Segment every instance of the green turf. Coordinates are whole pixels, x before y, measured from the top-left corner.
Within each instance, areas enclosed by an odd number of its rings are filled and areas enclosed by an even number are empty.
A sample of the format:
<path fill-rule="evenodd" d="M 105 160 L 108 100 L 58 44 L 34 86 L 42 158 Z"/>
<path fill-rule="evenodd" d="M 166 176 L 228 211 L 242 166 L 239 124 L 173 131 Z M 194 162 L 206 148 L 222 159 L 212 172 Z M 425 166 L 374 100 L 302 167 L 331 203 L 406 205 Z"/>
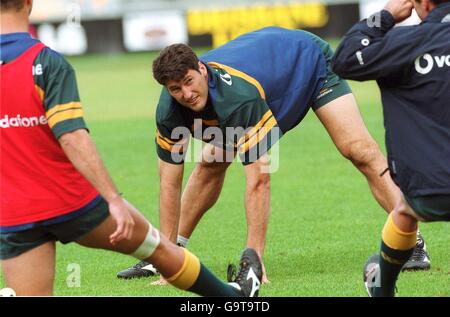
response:
<path fill-rule="evenodd" d="M 265 262 L 271 283 L 263 286 L 260 296 L 365 296 L 362 281 L 362 267 L 368 256 L 377 251 L 385 215 L 372 197 L 364 179 L 354 167 L 338 153 L 318 119 L 311 111 L 300 126 L 286 135 L 280 142 L 280 168 L 272 177 L 272 205 L 265 258 Z M 80 93 L 91 133 L 118 187 L 154 224 L 158 227 L 158 174 L 154 140 L 155 124 L 153 116 L 160 89 L 151 76 L 151 62 L 156 55 L 150 53 L 113 56 L 91 56 L 70 59 L 78 75 Z M 156 279 L 118 280 L 115 276 L 117 272 L 137 262 L 132 258 L 110 252 L 86 249 L 73 244 L 64 246 L 59 244 L 57 251 L 57 270 L 54 295 L 69 296 L 111 295 L 116 296 L 182 296 L 190 295 L 168 286 L 160 287 L 149 285 Z M 225 280 L 227 263 L 238 261 L 241 250 L 245 247 L 246 228 L 243 196 L 245 181 L 242 166 L 238 162 L 229 169 L 221 197 L 211 211 L 206 214 L 192 237 L 189 247 L 218 276 Z M 432 270 L 424 272 L 402 274 L 398 283 L 399 296 L 450 296 L 449 224 L 435 223 L 422 226 L 432 260 Z M 378 90 L 374 83 L 351 83 L 366 124 L 373 136 L 383 146 L 384 130 Z M 70 275 L 67 268 L 72 262 L 81 266 L 81 287 L 69 287 L 66 280 Z M 189 175 L 193 165 L 188 163 L 185 175 Z M 6 286 L 1 278 L 0 288 Z"/>

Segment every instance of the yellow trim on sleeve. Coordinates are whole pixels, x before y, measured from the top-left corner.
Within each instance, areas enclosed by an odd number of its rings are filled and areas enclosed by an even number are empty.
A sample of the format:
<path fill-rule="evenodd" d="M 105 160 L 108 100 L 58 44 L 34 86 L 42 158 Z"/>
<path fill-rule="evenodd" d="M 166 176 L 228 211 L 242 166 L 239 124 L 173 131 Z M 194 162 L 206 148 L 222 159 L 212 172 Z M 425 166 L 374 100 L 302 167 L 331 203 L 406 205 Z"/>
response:
<path fill-rule="evenodd" d="M 177 142 L 176 142 L 164 137 L 157 131 L 156 141 L 159 146 L 163 149 L 173 153 L 177 153 L 184 152 L 184 148 L 188 143 L 188 139 L 183 139 Z"/>
<path fill-rule="evenodd" d="M 201 267 L 199 259 L 194 255 L 187 250 L 188 249 L 183 248 L 184 254 L 184 262 L 180 270 L 173 276 L 168 278 L 167 281 L 174 286 L 181 289 L 186 290 L 190 288 L 195 283 L 199 276 Z"/>
<path fill-rule="evenodd" d="M 170 140 L 170 139 L 163 136 L 159 131 L 158 129 L 157 131 L 157 137 L 161 138 L 164 141 L 170 145 L 173 145 L 177 142 Z"/>
<path fill-rule="evenodd" d="M 65 104 L 57 105 L 53 107 L 46 112 L 46 116 L 47 120 L 50 120 L 52 116 L 59 112 L 61 112 L 72 109 L 80 109 L 81 111 L 82 106 L 80 102 L 71 102 Z"/>
<path fill-rule="evenodd" d="M 53 128 L 56 124 L 66 120 L 74 119 L 78 118 L 82 118 L 84 114 L 82 109 L 81 108 L 77 109 L 71 109 L 56 113 L 49 118 L 47 119 L 49 127 Z"/>
<path fill-rule="evenodd" d="M 258 130 L 259 131 L 249 138 L 249 140 L 244 143 L 239 149 L 240 153 L 242 154 L 246 152 L 251 148 L 263 140 L 264 138 L 277 123 L 275 119 L 276 118 L 272 116 L 269 120 L 267 120 L 266 124 Z"/>
<path fill-rule="evenodd" d="M 270 109 L 263 115 L 263 116 L 259 122 L 245 134 L 240 138 L 237 145 L 238 147 L 249 140 L 262 126 L 264 126 L 266 121 L 273 115 Z"/>
<path fill-rule="evenodd" d="M 171 145 L 166 141 L 158 136 L 157 135 L 156 140 L 158 145 L 165 150 L 169 151 L 171 152 L 173 148 L 173 145 Z"/>
<path fill-rule="evenodd" d="M 213 62 L 208 62 L 207 64 L 212 67 L 214 68 L 218 68 L 223 69 L 230 74 L 241 78 L 252 84 L 252 85 L 256 87 L 260 95 L 263 99 L 267 99 L 265 97 L 265 92 L 262 86 L 259 82 L 259 81 L 245 73 L 231 67 L 219 63 Z"/>

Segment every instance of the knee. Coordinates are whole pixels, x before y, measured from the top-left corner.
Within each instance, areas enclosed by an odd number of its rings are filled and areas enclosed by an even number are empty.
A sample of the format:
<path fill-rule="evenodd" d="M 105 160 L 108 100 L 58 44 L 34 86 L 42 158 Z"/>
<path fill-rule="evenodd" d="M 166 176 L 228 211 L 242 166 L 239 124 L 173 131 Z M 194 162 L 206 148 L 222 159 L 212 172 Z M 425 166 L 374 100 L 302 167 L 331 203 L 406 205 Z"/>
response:
<path fill-rule="evenodd" d="M 215 162 L 217 161 L 210 162 L 206 161 L 202 161 L 198 163 L 198 168 L 205 170 L 223 170 L 227 167 L 225 163 L 221 162 Z"/>
<path fill-rule="evenodd" d="M 418 221 L 423 221 L 423 219 L 416 214 L 416 213 L 404 198 L 399 201 L 395 207 L 392 212 L 393 217 L 399 219 L 401 218 L 404 222 L 408 223 L 410 226 L 415 225 L 416 225 Z"/>
<path fill-rule="evenodd" d="M 247 188 L 250 190 L 270 190 L 270 174 L 268 173 L 260 173 L 255 177 L 249 178 L 247 181 Z"/>
<path fill-rule="evenodd" d="M 369 167 L 383 156 L 377 144 L 373 141 L 358 140 L 356 141 L 350 142 L 343 147 L 342 152 L 343 156 L 350 160 L 356 167 L 361 168 Z"/>
<path fill-rule="evenodd" d="M 214 175 L 221 174 L 225 173 L 229 165 L 228 163 L 222 162 L 217 162 L 213 161 L 213 162 L 202 161 L 197 164 L 197 168 L 200 173 L 204 173 Z"/>
<path fill-rule="evenodd" d="M 404 232 L 410 232 L 417 231 L 418 226 L 418 222 L 419 220 L 412 214 L 408 211 L 406 206 L 399 206 L 399 208 L 394 210 L 392 213 L 392 218 L 397 228 Z M 415 239 L 414 237 L 414 241 L 415 243 Z"/>

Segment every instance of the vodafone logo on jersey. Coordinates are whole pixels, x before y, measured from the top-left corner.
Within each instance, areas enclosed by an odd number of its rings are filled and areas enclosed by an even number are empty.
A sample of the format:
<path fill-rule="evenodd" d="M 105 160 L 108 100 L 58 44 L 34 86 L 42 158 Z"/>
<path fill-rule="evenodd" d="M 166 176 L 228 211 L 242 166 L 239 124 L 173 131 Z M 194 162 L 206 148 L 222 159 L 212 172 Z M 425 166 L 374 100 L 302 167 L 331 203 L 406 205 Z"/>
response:
<path fill-rule="evenodd" d="M 425 55 L 418 57 L 415 61 L 415 67 L 416 71 L 420 74 L 425 75 L 431 72 L 435 66 L 439 68 L 448 67 L 450 67 L 450 55 L 444 56 L 446 55 L 438 56 L 433 56 L 430 54 L 425 54 Z"/>
<path fill-rule="evenodd" d="M 45 125 L 47 124 L 47 120 L 45 116 L 43 115 L 39 117 L 21 117 L 21 115 L 19 115 L 12 117 L 8 115 L 6 115 L 2 118 L 0 118 L 0 128 L 8 128 L 25 127 L 25 128 L 38 126 L 39 125 Z"/>

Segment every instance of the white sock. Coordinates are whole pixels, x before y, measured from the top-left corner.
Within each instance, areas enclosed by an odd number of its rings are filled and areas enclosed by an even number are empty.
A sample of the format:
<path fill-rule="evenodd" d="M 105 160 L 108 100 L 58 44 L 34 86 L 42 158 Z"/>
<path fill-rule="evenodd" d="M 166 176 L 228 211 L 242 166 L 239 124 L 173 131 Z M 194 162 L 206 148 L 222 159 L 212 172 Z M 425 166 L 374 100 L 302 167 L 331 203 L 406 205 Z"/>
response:
<path fill-rule="evenodd" d="M 185 248 L 186 248 L 189 241 L 189 238 L 186 238 L 182 236 L 178 235 L 177 238 L 177 244 Z"/>

